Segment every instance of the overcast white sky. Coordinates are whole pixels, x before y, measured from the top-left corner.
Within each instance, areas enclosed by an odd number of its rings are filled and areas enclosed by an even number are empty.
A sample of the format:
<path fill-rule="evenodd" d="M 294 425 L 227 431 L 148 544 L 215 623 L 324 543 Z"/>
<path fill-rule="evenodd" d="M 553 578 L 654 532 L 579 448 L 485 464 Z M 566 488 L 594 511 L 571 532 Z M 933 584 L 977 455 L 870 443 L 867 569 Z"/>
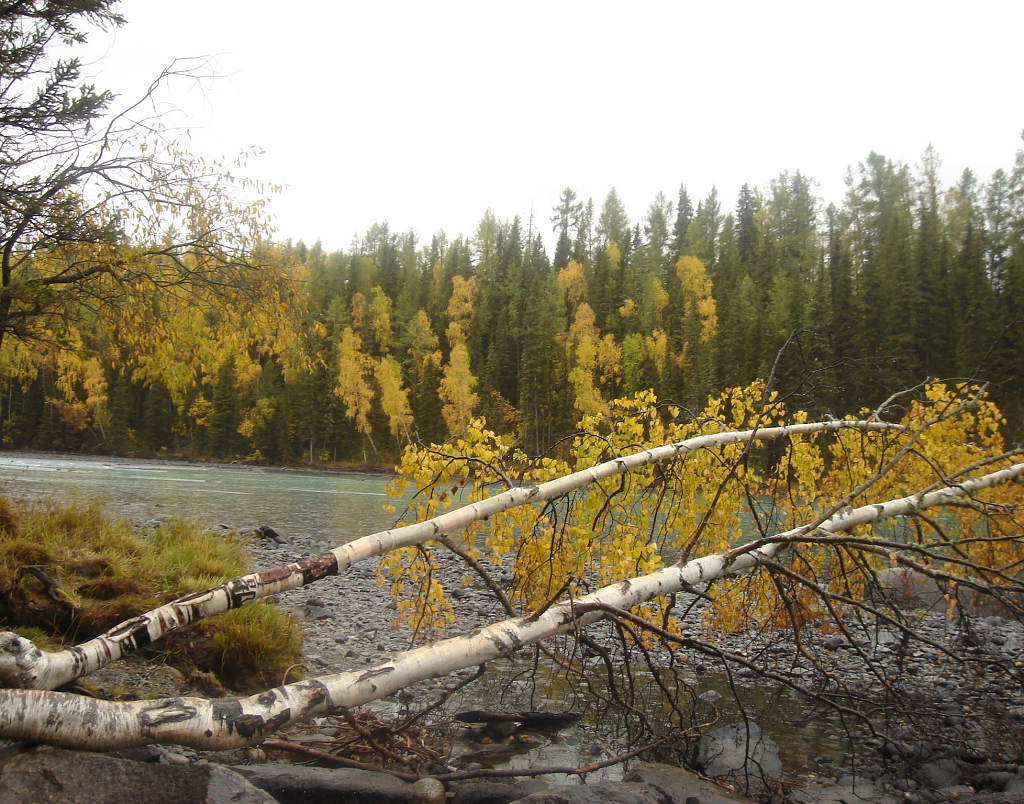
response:
<path fill-rule="evenodd" d="M 119 9 L 129 22 L 114 34 L 92 34 L 89 71 L 98 85 L 134 98 L 173 58 L 215 54 L 221 79 L 164 96 L 182 109 L 195 149 L 216 156 L 259 145 L 265 154 L 249 166 L 250 175 L 287 186 L 273 202 L 281 238 L 321 240 L 328 249 L 345 247 L 375 221 L 387 220 L 394 231 L 414 228 L 423 242 L 442 227 L 449 235 L 470 234 L 487 207 L 502 219 L 534 213 L 551 248 L 550 211 L 564 185 L 599 205 L 614 185 L 633 219 L 640 219 L 659 190 L 673 200 L 684 182 L 695 203 L 717 185 L 725 212 L 733 209 L 740 184 L 764 186 L 783 170 L 799 170 L 818 182 L 819 194 L 829 201 L 842 200 L 844 171 L 873 150 L 915 166 L 929 142 L 938 150 L 949 183 L 967 166 L 986 180 L 996 167 L 1010 168 L 1024 127 L 1024 60 L 1021 55 L 1024 6 L 1019 0 L 956 2 L 827 2 L 663 2 L 402 1 L 122 0 Z"/>

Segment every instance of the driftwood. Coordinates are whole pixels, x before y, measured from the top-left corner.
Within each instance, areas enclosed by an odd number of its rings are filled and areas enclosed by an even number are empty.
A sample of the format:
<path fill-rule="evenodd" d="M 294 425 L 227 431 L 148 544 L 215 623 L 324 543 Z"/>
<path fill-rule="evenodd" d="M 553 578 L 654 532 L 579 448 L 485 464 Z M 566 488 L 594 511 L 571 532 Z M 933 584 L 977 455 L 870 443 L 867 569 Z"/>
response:
<path fill-rule="evenodd" d="M 335 548 L 326 553 L 281 567 L 247 575 L 210 589 L 182 597 L 159 608 L 126 621 L 88 641 L 60 651 L 44 652 L 29 640 L 10 632 L 0 632 L 0 685 L 26 689 L 55 689 L 152 643 L 168 633 L 202 619 L 236 608 L 250 602 L 307 585 L 329 576 L 341 574 L 356 563 L 401 548 L 448 536 L 492 515 L 523 505 L 545 503 L 601 480 L 626 473 L 635 468 L 672 459 L 699 450 L 740 443 L 847 429 L 866 431 L 903 430 L 903 426 L 874 420 L 834 420 L 808 423 L 708 434 L 631 454 L 530 487 L 515 487 L 482 501 L 463 506 L 423 522 L 371 534 Z"/>
<path fill-rule="evenodd" d="M 392 694 L 416 682 L 516 653 L 522 647 L 557 634 L 576 631 L 607 615 L 610 609 L 628 610 L 651 599 L 672 594 L 725 575 L 771 562 L 781 550 L 802 540 L 840 544 L 858 541 L 843 534 L 852 528 L 892 517 L 916 513 L 930 507 L 957 504 L 984 488 L 1024 477 L 1024 462 L 936 490 L 847 510 L 815 523 L 607 586 L 593 593 L 549 607 L 542 614 L 508 619 L 469 634 L 410 650 L 372 668 L 337 674 L 278 687 L 246 698 L 211 701 L 190 697 L 147 701 L 113 702 L 42 690 L 0 690 L 0 738 L 100 749 L 155 743 L 175 743 L 205 749 L 227 749 L 259 742 L 279 728 L 326 712 L 354 706 Z M 875 550 L 900 563 L 906 561 L 898 548 Z"/>
<path fill-rule="evenodd" d="M 454 720 L 464 723 L 475 724 L 513 723 L 525 728 L 559 729 L 573 724 L 581 718 L 580 713 L 568 712 L 525 711 L 513 712 L 504 712 L 488 710 L 469 710 L 455 714 Z"/>

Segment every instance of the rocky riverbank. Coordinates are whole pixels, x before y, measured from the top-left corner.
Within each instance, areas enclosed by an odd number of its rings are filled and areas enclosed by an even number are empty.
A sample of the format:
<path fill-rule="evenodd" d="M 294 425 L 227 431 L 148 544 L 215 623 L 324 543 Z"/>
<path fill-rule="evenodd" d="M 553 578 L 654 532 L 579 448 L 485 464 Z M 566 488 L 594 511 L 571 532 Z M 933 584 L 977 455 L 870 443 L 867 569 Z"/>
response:
<path fill-rule="evenodd" d="M 677 652 L 674 658 L 683 678 L 697 689 L 720 690 L 719 723 L 738 717 L 735 705 L 724 699 L 735 689 L 744 704 L 784 695 L 801 701 L 802 714 L 789 723 L 771 721 L 778 710 L 767 707 L 762 724 L 770 741 L 781 746 L 781 769 L 794 800 L 829 801 L 851 792 L 861 799 L 883 801 L 945 801 L 980 794 L 1015 795 L 1024 790 L 1018 771 L 1024 746 L 1024 628 L 1018 621 L 994 615 L 951 621 L 944 610 L 917 609 L 903 613 L 916 638 L 892 624 L 872 625 L 849 622 L 847 633 L 802 632 L 802 650 L 795 650 L 790 632 L 722 634 L 695 627 L 693 635 L 738 659 L 732 666 L 731 689 L 723 688 L 723 663 L 694 650 Z M 390 628 L 393 611 L 377 585 L 373 565 L 353 567 L 343 578 L 282 596 L 281 600 L 303 623 L 309 672 L 319 674 L 375 663 L 406 646 L 407 634 Z M 460 560 L 450 555 L 441 559 L 442 582 L 456 593 L 460 632 L 484 625 L 504 616 L 482 582 L 462 587 L 459 580 L 467 571 Z M 512 707 L 530 702 L 518 693 L 513 672 L 490 680 L 509 685 L 499 696 L 493 687 L 476 693 L 490 703 Z M 265 564 L 283 563 L 302 553 L 302 546 L 264 541 L 254 549 Z M 579 733 L 580 757 L 610 754 L 608 744 L 598 749 L 586 728 Z M 375 710 L 384 718 L 416 705 L 409 701 L 380 702 Z M 787 689 L 787 685 L 820 696 L 817 706 Z M 824 707 L 826 700 L 847 710 L 839 716 Z M 558 707 L 557 691 L 542 701 L 544 706 Z M 869 715 L 868 721 L 857 721 L 855 710 Z M 746 786 L 733 774 L 732 782 L 741 789 Z M 542 751 L 532 758 L 545 765 Z M 748 791 L 768 790 L 755 784 Z"/>
<path fill-rule="evenodd" d="M 656 664 L 675 663 L 678 678 L 693 691 L 693 713 L 714 721 L 720 745 L 736 735 L 739 760 L 710 762 L 723 751 L 695 743 L 688 759 L 740 791 L 775 801 L 1024 801 L 1024 782 L 1019 771 L 1024 743 L 1024 627 L 1000 616 L 974 617 L 969 624 L 948 621 L 942 613 L 919 610 L 907 620 L 921 639 L 904 640 L 905 632 L 890 625 L 870 628 L 851 621 L 848 633 L 802 633 L 802 650 L 794 650 L 792 635 L 786 632 L 725 634 L 694 626 L 690 635 L 731 656 L 728 675 L 720 658 L 693 648 L 652 654 Z M 559 671 L 532 673 L 528 656 L 524 666 L 498 661 L 480 681 L 454 696 L 431 716 L 443 721 L 461 708 L 586 709 L 585 722 L 557 732 L 490 735 L 451 726 L 438 732 L 438 747 L 452 748 L 443 772 L 469 772 L 503 768 L 595 766 L 625 749 L 629 734 L 584 700 Z M 408 646 L 408 633 L 391 628 L 395 609 L 377 583 L 375 562 L 366 562 L 335 578 L 281 595 L 277 602 L 300 622 L 304 635 L 305 673 L 317 676 L 375 664 Z M 365 798 L 362 775 L 278 765 L 287 755 L 259 749 L 208 755 L 169 747 L 138 752 L 121 760 L 177 767 L 194 775 L 205 765 L 231 766 L 280 800 L 439 800 L 437 791 L 401 787 L 400 798 Z M 576 777 L 560 776 L 513 785 L 510 781 L 444 782 L 448 800 L 463 801 L 631 801 L 735 801 L 683 770 L 669 792 L 636 777 L 639 765 L 615 766 L 589 775 L 583 788 Z M 150 697 L 197 691 L 197 683 L 164 665 L 122 662 L 89 678 L 102 691 L 130 688 Z M 461 633 L 505 616 L 483 583 L 460 584 L 467 570 L 456 556 L 441 557 L 441 580 L 454 594 Z M 365 707 L 384 722 L 405 716 L 441 699 L 444 689 L 474 674 L 469 669 L 453 677 L 424 682 L 404 694 Z M 314 553 L 314 545 L 252 529 L 255 567 L 279 566 Z M 337 742 L 341 719 L 332 716 L 294 730 L 285 737 L 297 745 L 330 750 Z M 287 777 L 302 789 L 332 778 L 324 798 L 298 798 L 273 786 Z M 8 780 L 22 774 L 23 752 L 11 750 L 0 766 L 0 803 Z M 603 642 L 615 662 L 642 664 L 608 637 Z M 599 658 L 577 655 L 577 662 L 601 674 Z M 752 728 L 741 723 L 740 707 L 763 737 L 751 741 Z M 224 783 L 220 772 L 202 771 L 214 786 Z M 793 687 L 819 697 L 819 705 L 794 693 Z M 820 702 L 826 698 L 846 711 L 838 715 Z M 347 798 L 336 798 L 339 785 L 352 785 Z M 859 722 L 855 710 L 871 716 Z M 472 787 L 481 797 L 467 798 Z"/>

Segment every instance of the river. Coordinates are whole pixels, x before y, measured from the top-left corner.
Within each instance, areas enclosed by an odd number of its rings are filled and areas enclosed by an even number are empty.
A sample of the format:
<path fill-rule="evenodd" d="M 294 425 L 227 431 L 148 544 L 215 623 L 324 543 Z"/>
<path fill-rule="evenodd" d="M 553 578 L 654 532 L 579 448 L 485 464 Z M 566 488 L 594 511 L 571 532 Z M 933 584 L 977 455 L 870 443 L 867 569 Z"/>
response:
<path fill-rule="evenodd" d="M 0 452 L 0 494 L 14 500 L 100 501 L 114 515 L 133 521 L 180 516 L 207 526 L 225 524 L 234 529 L 267 524 L 296 544 L 318 552 L 391 525 L 394 517 L 382 511 L 390 476 L 358 473 L 328 473 L 286 469 L 119 458 Z"/>

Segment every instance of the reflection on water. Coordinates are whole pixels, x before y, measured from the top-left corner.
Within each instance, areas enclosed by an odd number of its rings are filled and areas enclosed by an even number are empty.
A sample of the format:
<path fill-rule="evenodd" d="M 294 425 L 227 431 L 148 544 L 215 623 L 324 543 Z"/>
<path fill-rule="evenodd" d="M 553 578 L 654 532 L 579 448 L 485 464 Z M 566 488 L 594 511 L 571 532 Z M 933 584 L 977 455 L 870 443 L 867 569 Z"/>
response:
<path fill-rule="evenodd" d="M 731 679 L 723 672 L 697 671 L 684 660 L 671 669 L 661 669 L 657 678 L 641 661 L 617 667 L 614 693 L 600 659 L 568 659 L 571 670 L 555 665 L 546 659 L 518 658 L 491 663 L 483 680 L 472 687 L 463 708 L 489 708 L 504 711 L 538 710 L 555 712 L 571 710 L 584 715 L 579 724 L 555 733 L 531 732 L 501 744 L 482 746 L 475 741 L 463 741 L 459 750 L 465 759 L 487 767 L 587 766 L 643 743 L 635 720 L 622 717 L 622 708 L 611 703 L 617 697 L 658 725 L 687 729 L 709 723 L 712 728 L 738 722 L 745 716 L 752 718 L 777 743 L 784 770 L 791 778 L 810 777 L 821 771 L 821 762 L 840 764 L 851 749 L 841 722 L 832 710 L 824 710 L 787 687 L 755 683 L 753 679 Z M 621 765 L 598 771 L 596 778 L 621 779 Z M 667 703 L 662 689 L 670 689 L 677 699 L 676 712 Z"/>

